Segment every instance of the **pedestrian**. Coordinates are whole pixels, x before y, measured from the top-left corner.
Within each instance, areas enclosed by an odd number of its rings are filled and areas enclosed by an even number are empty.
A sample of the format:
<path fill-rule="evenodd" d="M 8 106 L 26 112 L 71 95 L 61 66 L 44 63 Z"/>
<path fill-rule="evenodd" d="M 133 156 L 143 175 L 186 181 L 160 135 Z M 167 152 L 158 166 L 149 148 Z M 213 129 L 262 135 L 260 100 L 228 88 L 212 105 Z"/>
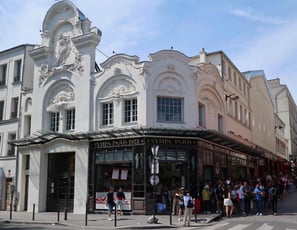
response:
<path fill-rule="evenodd" d="M 257 211 L 256 215 L 258 215 L 262 216 L 262 204 L 263 200 L 265 193 L 264 195 L 264 190 L 262 186 L 261 185 L 261 181 L 258 181 L 258 182 L 255 187 L 253 191 L 254 195 L 255 193 L 255 198 L 257 207 Z"/>
<path fill-rule="evenodd" d="M 273 181 L 270 181 L 269 184 L 268 195 L 270 200 L 273 213 L 273 215 L 277 216 L 277 207 L 278 195 L 278 191 L 277 187 Z"/>
<path fill-rule="evenodd" d="M 231 190 L 230 186 L 227 186 L 224 192 L 224 199 L 223 201 L 225 208 L 226 217 L 228 218 L 232 216 L 234 207 L 233 203 L 231 199 Z"/>
<path fill-rule="evenodd" d="M 222 213 L 223 201 L 224 190 L 223 187 L 222 182 L 219 181 L 217 185 L 217 186 L 214 191 L 216 202 L 217 211 L 216 212 L 217 214 L 221 214 Z"/>
<path fill-rule="evenodd" d="M 184 198 L 183 196 L 185 208 L 184 209 L 184 217 L 183 224 L 184 226 L 188 226 L 189 228 L 190 224 L 192 215 L 193 207 L 193 199 L 189 192 L 190 191 L 186 191 Z"/>
<path fill-rule="evenodd" d="M 208 214 L 212 213 L 211 212 L 210 209 L 211 211 L 211 199 L 210 201 L 211 196 L 209 188 L 209 185 L 205 185 L 202 191 L 202 201 L 203 209 L 203 213 Z"/>
<path fill-rule="evenodd" d="M 109 192 L 107 194 L 106 199 L 106 203 L 108 211 L 108 220 L 112 221 L 110 220 L 112 220 L 111 214 L 112 216 L 113 207 L 115 206 L 114 197 L 114 188 L 112 187 L 110 187 Z"/>
<path fill-rule="evenodd" d="M 122 187 L 120 187 L 116 195 L 116 202 L 118 213 L 121 215 L 123 215 L 123 209 L 122 211 L 123 202 L 124 202 L 126 198 L 125 199 L 125 195 L 123 191 Z"/>
<path fill-rule="evenodd" d="M 185 190 L 184 192 L 184 187 L 181 187 L 180 189 L 179 204 L 178 219 L 178 221 L 182 221 L 182 217 L 183 217 L 185 207 L 184 200 Z"/>
<path fill-rule="evenodd" d="M 176 215 L 178 212 L 179 207 L 178 205 L 180 194 L 180 190 L 177 186 L 173 192 L 172 201 L 172 215 Z"/>
<path fill-rule="evenodd" d="M 244 181 L 242 189 L 243 199 L 243 215 L 245 216 L 250 214 L 251 208 L 251 200 L 252 196 L 250 188 L 250 186 L 249 186 L 247 181 Z"/>

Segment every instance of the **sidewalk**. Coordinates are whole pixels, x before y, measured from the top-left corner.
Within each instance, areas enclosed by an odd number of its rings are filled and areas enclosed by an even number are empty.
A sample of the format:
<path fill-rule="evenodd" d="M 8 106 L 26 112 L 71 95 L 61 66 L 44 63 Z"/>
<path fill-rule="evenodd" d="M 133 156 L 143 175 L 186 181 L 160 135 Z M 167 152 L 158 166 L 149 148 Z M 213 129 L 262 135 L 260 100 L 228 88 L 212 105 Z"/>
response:
<path fill-rule="evenodd" d="M 152 215 L 131 215 L 117 216 L 117 221 L 114 220 L 114 214 L 112 222 L 107 220 L 107 214 L 88 214 L 87 219 L 87 226 L 86 223 L 86 216 L 77 214 L 67 213 L 67 220 L 64 220 L 64 213 L 60 213 L 58 222 L 58 213 L 48 212 L 35 213 L 33 222 L 33 213 L 20 211 L 21 212 L 12 212 L 12 217 L 10 221 L 10 211 L 0 211 L 0 222 L 13 223 L 34 223 L 56 225 L 64 225 L 76 227 L 80 227 L 86 229 L 108 229 L 112 228 L 125 229 L 149 229 L 172 228 L 176 228 L 183 227 L 183 223 L 179 221 L 177 216 L 172 216 L 172 220 L 170 222 L 170 215 L 157 215 L 154 217 L 158 218 L 158 223 L 151 224 L 147 222 L 149 217 Z M 206 226 L 213 220 L 218 218 L 221 215 L 217 214 L 197 214 L 196 217 L 193 213 L 191 224 L 191 227 Z"/>

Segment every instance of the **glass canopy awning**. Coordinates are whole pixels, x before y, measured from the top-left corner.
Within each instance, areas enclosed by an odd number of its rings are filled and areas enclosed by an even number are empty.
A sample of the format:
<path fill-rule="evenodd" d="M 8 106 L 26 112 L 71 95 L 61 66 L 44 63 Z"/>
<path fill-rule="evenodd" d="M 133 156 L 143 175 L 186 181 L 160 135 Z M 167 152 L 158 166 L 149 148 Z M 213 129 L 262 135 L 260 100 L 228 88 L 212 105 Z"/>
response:
<path fill-rule="evenodd" d="M 202 139 L 215 144 L 221 145 L 228 148 L 251 155 L 256 156 L 264 156 L 264 152 L 254 148 L 219 132 L 214 130 L 192 130 L 188 129 L 146 128 L 127 128 L 125 129 L 116 129 L 92 132 L 78 133 L 64 133 L 44 131 L 39 131 L 35 133 L 28 137 L 11 141 L 10 140 L 9 144 L 19 147 L 34 145 L 41 145 L 52 141 L 56 139 L 63 139 L 71 141 L 80 141 L 84 140 L 91 141 L 97 141 L 109 139 L 121 138 L 144 137 L 150 137 L 154 136 L 165 137 L 192 138 L 197 138 Z"/>

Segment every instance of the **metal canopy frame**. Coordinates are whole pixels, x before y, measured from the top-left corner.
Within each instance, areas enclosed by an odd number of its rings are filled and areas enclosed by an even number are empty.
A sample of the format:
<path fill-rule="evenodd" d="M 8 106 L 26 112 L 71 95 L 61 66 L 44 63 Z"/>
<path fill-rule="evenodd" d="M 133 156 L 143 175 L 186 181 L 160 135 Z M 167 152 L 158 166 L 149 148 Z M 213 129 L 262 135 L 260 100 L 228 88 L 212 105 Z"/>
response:
<path fill-rule="evenodd" d="M 92 132 L 80 133 L 67 133 L 51 132 L 42 130 L 37 132 L 26 138 L 19 139 L 15 140 L 9 142 L 9 144 L 19 147 L 34 145 L 41 145 L 52 141 L 56 139 L 65 139 L 71 141 L 81 141 L 85 140 L 90 141 L 97 141 L 109 139 L 120 138 L 142 137 L 151 136 L 173 137 L 184 138 L 198 138 L 242 152 L 250 155 L 257 156 L 264 156 L 264 152 L 247 145 L 243 143 L 219 132 L 214 130 L 192 130 L 188 129 L 146 128 L 127 128 L 125 129 L 115 129 Z"/>

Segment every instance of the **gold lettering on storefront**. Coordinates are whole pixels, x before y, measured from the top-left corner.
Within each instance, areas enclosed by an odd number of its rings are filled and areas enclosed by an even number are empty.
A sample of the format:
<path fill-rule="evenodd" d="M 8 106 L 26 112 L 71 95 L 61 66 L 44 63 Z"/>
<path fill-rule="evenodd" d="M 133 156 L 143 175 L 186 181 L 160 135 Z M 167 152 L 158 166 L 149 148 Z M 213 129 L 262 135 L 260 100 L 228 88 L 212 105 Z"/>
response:
<path fill-rule="evenodd" d="M 197 141 L 193 139 L 181 139 L 161 138 L 144 138 L 146 139 L 140 138 L 135 138 L 133 139 L 120 139 L 116 140 L 102 141 L 92 142 L 91 145 L 92 148 L 99 148 L 112 147 L 125 146 L 144 145 L 144 144 L 151 145 L 196 145 Z"/>

